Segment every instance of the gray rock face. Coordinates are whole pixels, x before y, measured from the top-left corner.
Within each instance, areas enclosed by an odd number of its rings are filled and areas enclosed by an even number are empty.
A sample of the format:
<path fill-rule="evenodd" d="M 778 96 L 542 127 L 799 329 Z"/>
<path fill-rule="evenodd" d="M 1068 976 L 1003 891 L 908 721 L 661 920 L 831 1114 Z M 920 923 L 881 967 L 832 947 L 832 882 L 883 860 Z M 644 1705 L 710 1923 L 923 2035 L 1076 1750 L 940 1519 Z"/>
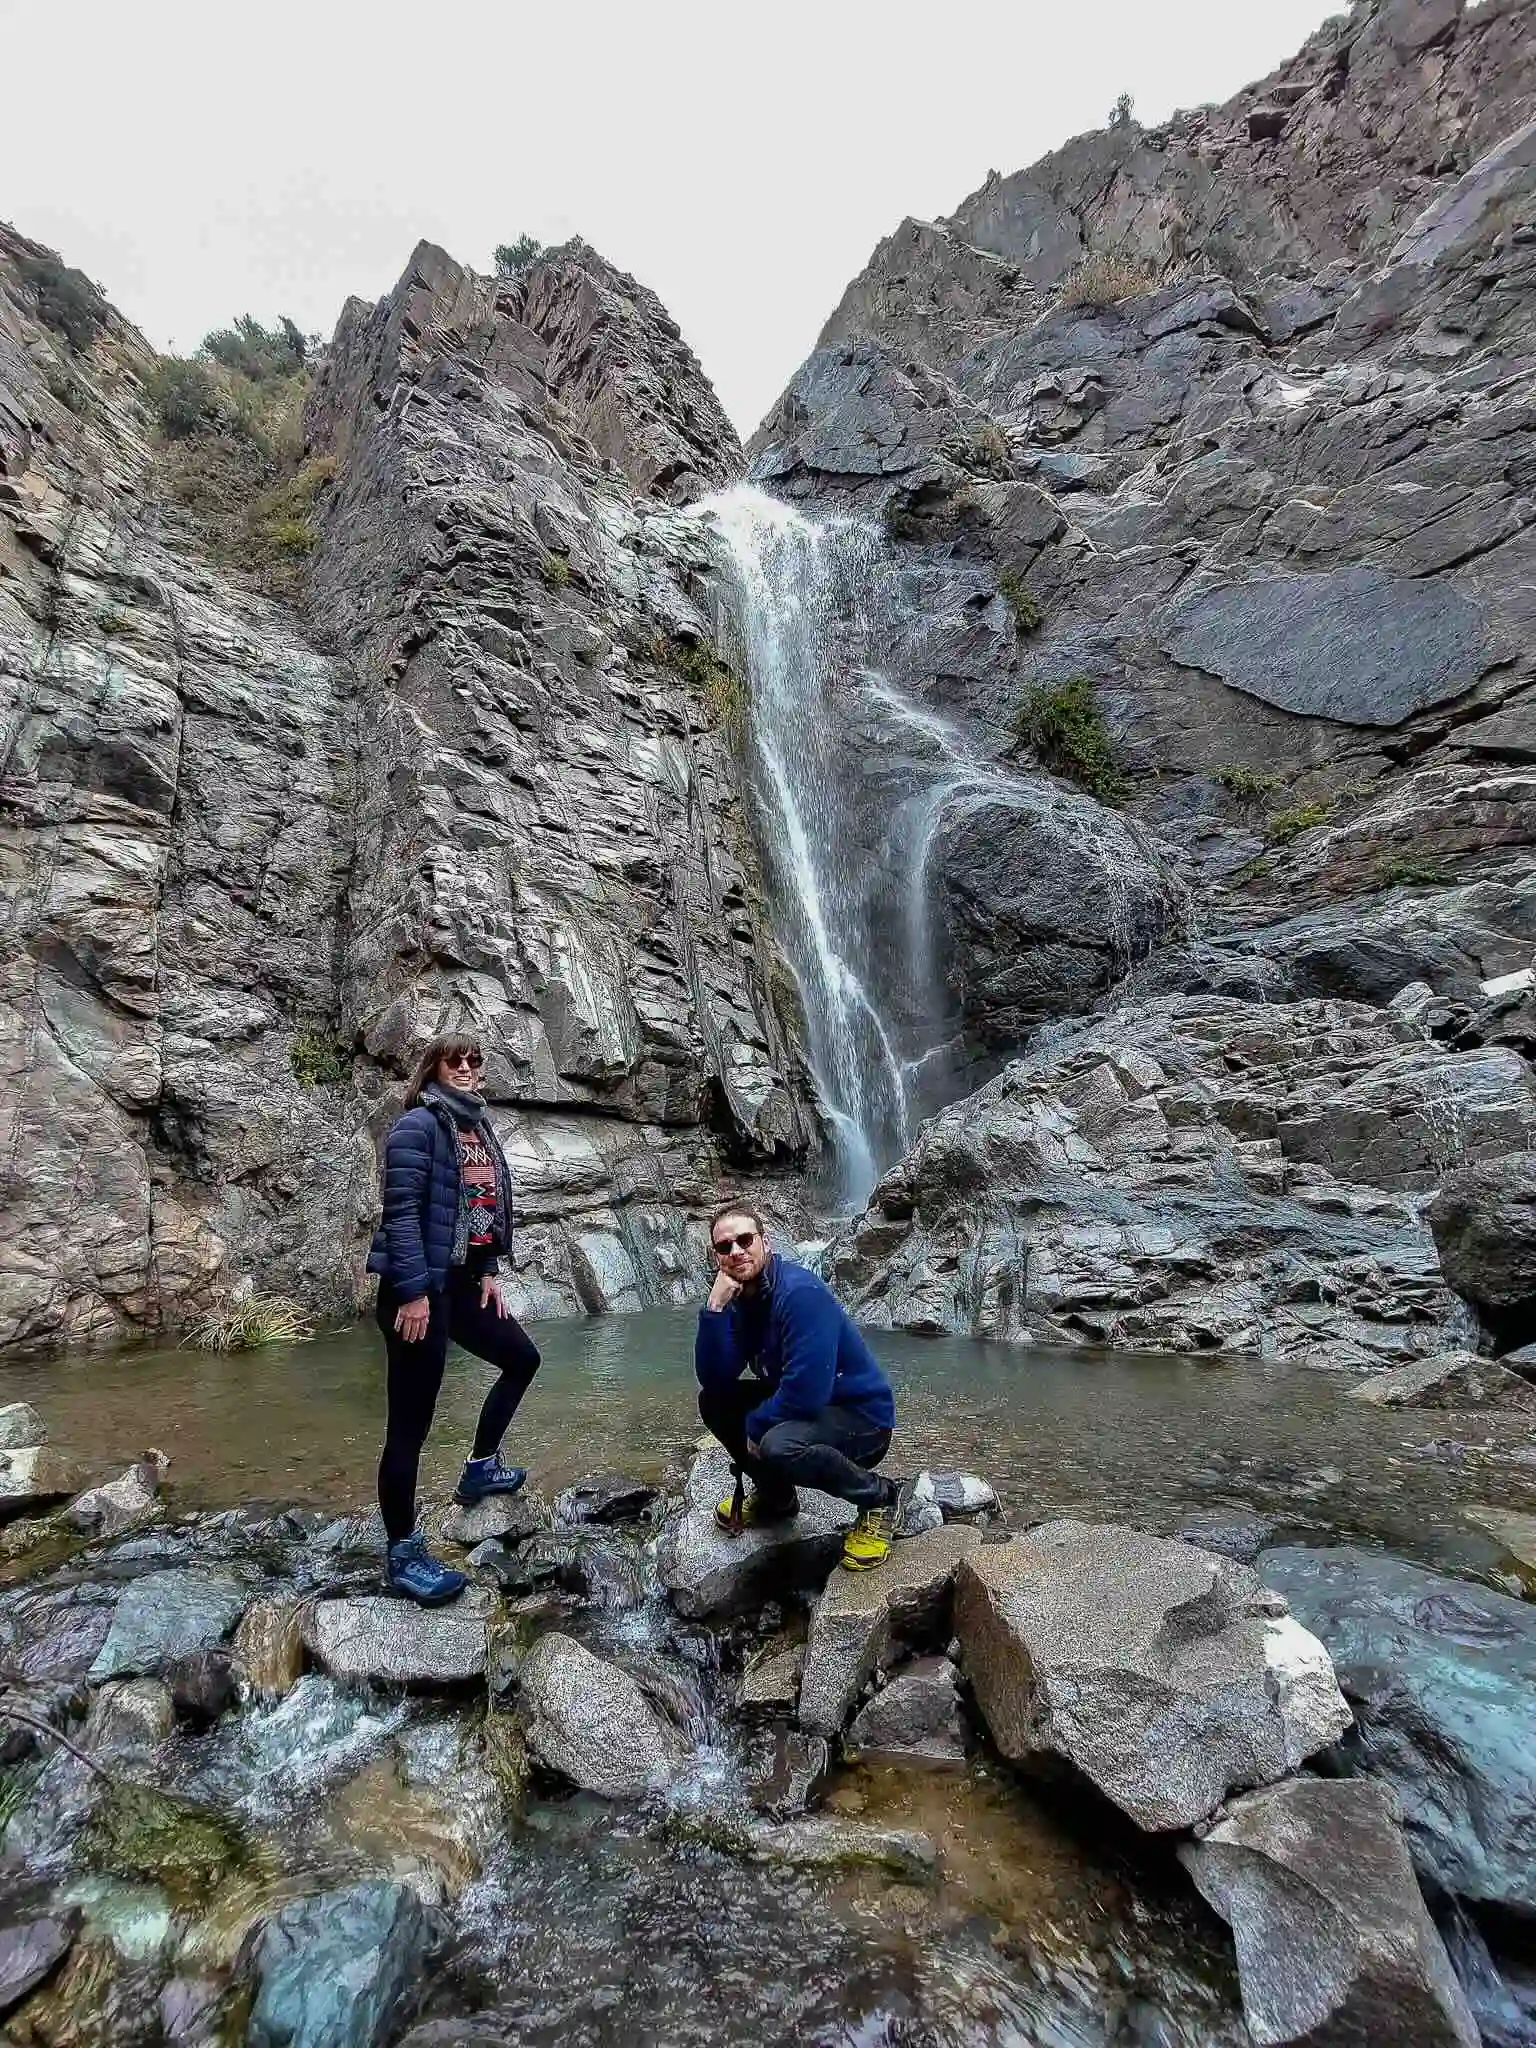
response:
<path fill-rule="evenodd" d="M 48 1432 L 43 1419 L 33 1407 L 23 1401 L 0 1406 L 0 1450 L 32 1449 L 46 1443 Z"/>
<path fill-rule="evenodd" d="M 72 1948 L 79 1926 L 79 1915 L 73 1913 L 39 1917 L 0 1927 L 0 2017 L 9 2012 L 52 1974 Z"/>
<path fill-rule="evenodd" d="M 151 1572 L 131 1581 L 118 1600 L 107 1635 L 89 1670 L 92 1680 L 155 1673 L 172 1660 L 219 1642 L 232 1631 L 248 1602 L 249 1590 L 240 1577 L 216 1568 L 190 1567 Z"/>
<path fill-rule="evenodd" d="M 901 1670 L 858 1712 L 847 1730 L 848 1747 L 947 1761 L 960 1761 L 964 1756 L 957 1673 L 946 1657 L 919 1658 Z"/>
<path fill-rule="evenodd" d="M 1479 2032 L 1418 1889 L 1391 1799 L 1375 1784 L 1298 1779 L 1238 1798 L 1182 1857 L 1203 1897 L 1233 1926 L 1245 2015 L 1256 2044 L 1389 2039 L 1405 2048 L 1478 2048 Z"/>
<path fill-rule="evenodd" d="M 483 1677 L 486 1666 L 486 1595 L 469 1591 L 447 1607 L 428 1611 L 406 1600 L 370 1597 L 318 1601 L 303 1622 L 304 1643 L 311 1655 L 332 1677 L 349 1684 L 379 1683 L 414 1688 L 449 1687 L 470 1684 Z"/>
<path fill-rule="evenodd" d="M 262 1927 L 252 1950 L 257 1989 L 246 2036 L 251 2048 L 382 2048 L 413 2004 L 421 1973 L 437 1941 L 433 1920 L 409 1884 L 374 1881 L 290 1902 Z"/>
<path fill-rule="evenodd" d="M 567 1636 L 554 1632 L 541 1636 L 523 1660 L 520 1671 L 520 1711 L 530 1751 L 545 1767 L 590 1792 L 614 1799 L 635 1798 L 684 1759 L 688 1746 L 676 1728 L 664 1720 L 629 1673 L 601 1659 Z"/>
<path fill-rule="evenodd" d="M 1048 1033 L 992 1082 L 924 1125 L 909 1156 L 876 1186 L 866 1213 L 833 1239 L 822 1260 L 839 1293 L 868 1324 L 1019 1339 L 1234 1351 L 1369 1370 L 1443 1351 L 1462 1334 L 1415 1195 L 1476 1151 L 1503 1151 L 1511 1133 L 1536 1128 L 1536 1089 L 1524 1064 L 1504 1048 L 1456 1054 L 1425 1043 L 1409 1020 L 1337 1001 L 1261 1005 L 1220 998 L 1158 998 Z"/>
<path fill-rule="evenodd" d="M 899 1640 L 914 1638 L 947 1639 L 950 1590 L 958 1564 L 981 1547 L 980 1531 L 958 1524 L 895 1543 L 888 1562 L 874 1573 L 835 1573 L 814 1612 L 807 1638 L 798 1709 L 801 1726 L 833 1738 L 840 1733 L 865 1683 Z"/>
<path fill-rule="evenodd" d="M 1536 1151 L 1524 1151 L 1505 1158 L 1482 1161 L 1448 1178 L 1427 1214 L 1448 1283 L 1479 1310 L 1507 1348 L 1516 1348 L 1536 1337 Z"/>
<path fill-rule="evenodd" d="M 1059 1521 L 971 1554 L 956 1575 L 955 1626 L 975 1700 L 1001 1752 L 1016 1761 L 1046 1751 L 1068 1760 L 1145 1829 L 1174 1829 L 1208 1818 L 1231 1792 L 1273 1782 L 1337 1739 L 1351 1719 L 1325 1650 L 1264 1588 L 1252 1570 L 1190 1547 L 1123 1528 Z"/>
<path fill-rule="evenodd" d="M 1452 1351 L 1378 1374 L 1351 1392 L 1350 1398 L 1389 1408 L 1416 1407 L 1457 1410 L 1494 1407 L 1526 1409 L 1536 1413 L 1536 1386 L 1494 1361 L 1466 1351 Z"/>
<path fill-rule="evenodd" d="M 1396 726 L 1411 714 L 1464 693 L 1475 684 L 1486 663 L 1482 615 L 1468 599 L 1446 587 L 1356 567 L 1313 576 L 1269 577 L 1192 592 L 1171 609 L 1162 646 L 1175 660 L 1219 676 L 1226 683 L 1290 713 L 1352 725 Z"/>
<path fill-rule="evenodd" d="M 680 1614 L 691 1618 L 726 1617 L 748 1611 L 786 1593 L 819 1589 L 841 1556 L 843 1533 L 856 1518 L 849 1504 L 803 1489 L 800 1512 L 792 1522 L 728 1535 L 714 1521 L 715 1504 L 732 1493 L 730 1460 L 722 1448 L 702 1451 L 690 1471 L 684 1510 L 664 1531 L 657 1559 L 662 1584 Z"/>
<path fill-rule="evenodd" d="M 1257 1569 L 1327 1646 L 1354 1714 L 1355 1728 L 1328 1760 L 1331 1768 L 1383 1778 L 1397 1793 L 1413 1858 L 1420 1869 L 1456 1895 L 1527 1911 L 1536 1908 L 1536 1782 L 1530 1763 L 1536 1752 L 1536 1606 L 1381 1554 L 1345 1546 L 1318 1550 L 1284 1547 L 1263 1552 Z"/>

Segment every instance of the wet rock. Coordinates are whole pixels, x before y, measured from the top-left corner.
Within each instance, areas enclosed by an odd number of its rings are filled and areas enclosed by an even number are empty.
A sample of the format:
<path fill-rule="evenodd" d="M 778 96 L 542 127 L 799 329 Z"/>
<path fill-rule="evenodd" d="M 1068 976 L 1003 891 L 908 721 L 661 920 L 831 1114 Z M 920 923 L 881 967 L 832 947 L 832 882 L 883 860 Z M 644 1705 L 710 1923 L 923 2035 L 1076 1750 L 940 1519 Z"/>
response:
<path fill-rule="evenodd" d="M 223 2048 L 226 1988 L 212 1978 L 178 1977 L 171 1978 L 160 1993 L 158 2015 L 169 2048 Z"/>
<path fill-rule="evenodd" d="M 1398 1795 L 1411 1852 L 1420 1871 L 1457 1896 L 1528 1912 L 1536 1908 L 1536 1864 L 1528 1846 L 1536 1836 L 1536 1781 L 1529 1762 L 1536 1751 L 1536 1610 L 1527 1602 L 1378 1553 L 1343 1545 L 1325 1549 L 1282 1547 L 1263 1552 L 1257 1569 L 1329 1647 L 1356 1726 L 1327 1759 L 1331 1770 L 1382 1778 Z"/>
<path fill-rule="evenodd" d="M 230 1650 L 205 1648 L 173 1660 L 164 1666 L 162 1675 L 171 1695 L 177 1719 L 196 1732 L 206 1729 L 238 1702 L 238 1686 Z"/>
<path fill-rule="evenodd" d="M 215 1568 L 189 1567 L 147 1573 L 129 1582 L 117 1603 L 106 1638 L 89 1671 L 93 1679 L 154 1673 L 176 1658 L 220 1642 L 232 1629 L 247 1605 L 250 1590 L 236 1574 Z"/>
<path fill-rule="evenodd" d="M 932 1502 L 937 1505 L 945 1521 L 987 1521 L 999 1512 L 998 1496 L 989 1481 L 976 1475 L 948 1472 L 932 1472 L 924 1470 L 918 1474 L 913 1489 L 913 1501 L 920 1503 Z"/>
<path fill-rule="evenodd" d="M 0 1405 L 0 1450 L 14 1450 L 40 1447 L 47 1442 L 48 1432 L 42 1417 L 30 1404 L 22 1402 Z"/>
<path fill-rule="evenodd" d="M 749 1832 L 749 1852 L 755 1860 L 814 1870 L 872 1866 L 912 1882 L 925 1882 L 937 1875 L 938 1849 L 930 1837 L 917 1831 L 883 1828 L 845 1820 L 813 1819 L 772 1826 L 756 1826 Z"/>
<path fill-rule="evenodd" d="M 1391 1797 L 1377 1784 L 1301 1778 L 1237 1798 L 1181 1856 L 1201 1893 L 1234 1928 L 1245 2018 L 1256 2043 L 1390 2041 L 1399 2048 L 1478 2048 L 1479 2032 L 1420 1893 Z"/>
<path fill-rule="evenodd" d="M 610 1798 L 637 1798 L 657 1777 L 680 1764 L 688 1748 L 678 1731 L 656 1711 L 632 1675 L 596 1656 L 569 1637 L 553 1631 L 539 1638 L 523 1659 L 520 1672 L 520 1713 L 529 1749 L 541 1764 L 585 1790 Z"/>
<path fill-rule="evenodd" d="M 1350 1391 L 1350 1398 L 1382 1407 L 1463 1410 L 1487 1408 L 1524 1408 L 1536 1414 L 1536 1386 L 1492 1360 L 1467 1351 L 1449 1351 L 1385 1371 Z"/>
<path fill-rule="evenodd" d="M 1528 1596 L 1536 1597 L 1536 1515 L 1480 1506 L 1464 1510 L 1466 1519 L 1483 1530 L 1501 1544 L 1518 1577 L 1526 1584 Z"/>
<path fill-rule="evenodd" d="M 159 1487 L 171 1460 L 163 1452 L 151 1450 L 115 1480 L 81 1493 L 62 1511 L 61 1521 L 80 1533 L 108 1538 L 118 1535 L 153 1512 Z"/>
<path fill-rule="evenodd" d="M 962 1760 L 965 1753 L 960 1711 L 959 1687 L 955 1668 L 946 1657 L 921 1658 L 899 1671 L 856 1715 L 846 1735 L 849 1748 L 881 1751 L 947 1761 Z"/>
<path fill-rule="evenodd" d="M 1273 1520 L 1256 1513 L 1218 1508 L 1191 1513 L 1183 1518 L 1175 1533 L 1179 1540 L 1243 1564 L 1252 1564 L 1266 1544 L 1272 1541 L 1277 1528 Z"/>
<path fill-rule="evenodd" d="M 980 1532 L 961 1524 L 895 1543 L 889 1561 L 878 1571 L 863 1573 L 837 1572 L 817 1605 L 808 1631 L 798 1715 L 803 1727 L 829 1736 L 838 1736 L 865 1683 L 897 1642 L 932 1639 L 943 1642 L 949 1635 L 950 1588 L 958 1565 L 981 1546 Z"/>
<path fill-rule="evenodd" d="M 781 1725 L 772 1731 L 773 1752 L 764 1770 L 750 1781 L 749 1795 L 755 1808 L 772 1820 L 783 1822 L 799 1818 L 819 1801 L 831 1767 L 831 1748 L 825 1738 Z"/>
<path fill-rule="evenodd" d="M 77 1491 L 82 1476 L 74 1462 L 52 1447 L 46 1446 L 0 1450 L 0 1522 L 35 1512 L 65 1499 Z"/>
<path fill-rule="evenodd" d="M 1069 1761 L 1145 1829 L 1187 1827 L 1211 1815 L 1230 1793 L 1276 1780 L 1337 1739 L 1350 1721 L 1326 1652 L 1247 1567 L 1185 1545 L 1124 1528 L 1062 1520 L 974 1552 L 958 1566 L 955 1595 L 956 1630 L 976 1702 L 1001 1752 L 1014 1761 L 1048 1751 Z"/>
<path fill-rule="evenodd" d="M 488 1593 L 470 1591 L 448 1606 L 427 1610 L 410 1601 L 377 1596 L 317 1601 L 303 1622 L 304 1647 L 322 1668 L 343 1684 L 382 1684 L 427 1689 L 468 1685 L 482 1678 L 486 1670 Z"/>
<path fill-rule="evenodd" d="M 1515 1348 L 1536 1338 L 1536 1150 L 1480 1162 L 1448 1177 L 1426 1214 L 1449 1286 L 1472 1303 L 1505 1348 Z"/>
<path fill-rule="evenodd" d="M 106 1641 L 118 1592 L 114 1586 L 89 1583 L 55 1585 L 46 1582 L 21 1586 L 0 1597 L 0 1659 L 27 1680 L 73 1684 L 86 1676 Z"/>
<path fill-rule="evenodd" d="M 236 1663 L 257 1698 L 276 1699 L 285 1696 L 302 1675 L 304 1667 L 303 1616 L 300 1603 L 265 1596 L 250 1603 L 233 1636 L 232 1649 Z"/>
<path fill-rule="evenodd" d="M 658 1558 L 661 1583 L 679 1612 L 687 1618 L 727 1617 L 748 1612 L 769 1600 L 822 1586 L 841 1555 L 843 1533 L 856 1518 L 849 1504 L 809 1490 L 801 1490 L 801 1513 L 790 1523 L 745 1531 L 733 1537 L 719 1529 L 714 1520 L 715 1504 L 732 1493 L 730 1460 L 724 1449 L 712 1448 L 699 1454 L 688 1477 L 684 1510 L 663 1532 Z"/>
<path fill-rule="evenodd" d="M 590 1523 L 609 1524 L 643 1520 L 659 1496 L 659 1489 L 621 1474 L 604 1472 L 587 1476 L 558 1494 L 554 1506 L 554 1518 L 557 1523 L 572 1525 Z"/>
<path fill-rule="evenodd" d="M 0 1926 L 0 2017 L 6 2014 L 49 1978 L 68 1954 L 79 1931 L 80 1917 L 78 1911 L 32 1918 Z"/>
<path fill-rule="evenodd" d="M 438 1941 L 436 1924 L 409 1884 L 372 1881 L 291 1902 L 263 1925 L 251 1948 L 256 1993 L 245 2038 L 249 2048 L 381 2048 L 413 2004 L 424 1968 Z"/>
<path fill-rule="evenodd" d="M 492 1496 L 470 1508 L 451 1504 L 440 1522 L 443 1540 L 471 1548 L 491 1538 L 512 1544 L 551 1528 L 552 1517 L 548 1504 L 536 1490 L 526 1483 L 515 1495 Z"/>
<path fill-rule="evenodd" d="M 169 1737 L 176 1724 L 176 1708 L 169 1686 L 156 1677 L 109 1681 L 95 1692 L 81 1744 L 90 1754 L 121 1754 L 150 1750 Z"/>
<path fill-rule="evenodd" d="M 805 1652 L 804 1642 L 786 1644 L 773 1640 L 754 1655 L 743 1670 L 737 1687 L 736 1704 L 742 1714 L 793 1714 L 798 1697 Z"/>

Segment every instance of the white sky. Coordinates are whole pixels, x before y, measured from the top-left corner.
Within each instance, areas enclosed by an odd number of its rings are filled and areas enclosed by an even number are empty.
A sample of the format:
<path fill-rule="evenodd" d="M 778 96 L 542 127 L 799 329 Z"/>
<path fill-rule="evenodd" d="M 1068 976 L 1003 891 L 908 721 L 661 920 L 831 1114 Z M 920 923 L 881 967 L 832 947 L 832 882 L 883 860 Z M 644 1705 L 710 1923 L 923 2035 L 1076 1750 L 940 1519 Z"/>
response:
<path fill-rule="evenodd" d="M 86 271 L 158 347 L 190 351 L 208 329 L 245 310 L 329 333 L 346 295 L 382 296 L 421 236 L 485 270 L 494 245 L 527 230 L 546 243 L 577 233 L 661 294 L 743 434 L 750 433 L 804 357 L 849 280 L 902 217 L 947 214 L 995 168 L 1008 173 L 1104 118 L 1123 89 L 1144 123 L 1239 90 L 1292 52 L 1340 0 L 820 0 L 458 0 L 458 4 L 292 0 L 0 0 L 5 89 L 0 115 L 0 214 Z"/>

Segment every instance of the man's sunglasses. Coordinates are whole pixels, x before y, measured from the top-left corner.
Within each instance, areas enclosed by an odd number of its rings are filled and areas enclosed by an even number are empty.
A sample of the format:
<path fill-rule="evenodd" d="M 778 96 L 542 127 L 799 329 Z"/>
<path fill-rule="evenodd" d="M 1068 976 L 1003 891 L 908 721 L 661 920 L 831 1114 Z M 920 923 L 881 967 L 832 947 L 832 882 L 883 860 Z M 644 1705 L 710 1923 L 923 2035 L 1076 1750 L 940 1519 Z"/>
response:
<path fill-rule="evenodd" d="M 733 1249 L 745 1252 L 750 1250 L 757 1240 L 758 1234 L 754 1229 L 722 1240 L 713 1240 L 713 1249 L 717 1258 L 723 1258 L 730 1255 Z"/>
<path fill-rule="evenodd" d="M 451 1067 L 466 1066 L 473 1070 L 483 1070 L 485 1063 L 485 1057 L 479 1053 L 451 1053 L 444 1056 L 444 1063 Z"/>

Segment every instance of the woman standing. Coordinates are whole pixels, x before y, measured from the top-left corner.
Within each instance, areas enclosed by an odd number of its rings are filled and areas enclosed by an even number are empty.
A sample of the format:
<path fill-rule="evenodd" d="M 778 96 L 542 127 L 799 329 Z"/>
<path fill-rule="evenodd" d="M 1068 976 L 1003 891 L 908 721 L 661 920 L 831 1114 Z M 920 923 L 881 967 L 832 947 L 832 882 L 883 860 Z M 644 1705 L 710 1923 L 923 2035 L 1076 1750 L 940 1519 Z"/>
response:
<path fill-rule="evenodd" d="M 426 1605 L 439 1605 L 463 1591 L 467 1577 L 431 1556 L 415 1524 L 419 1457 L 431 1425 L 450 1339 L 498 1368 L 454 1497 L 465 1506 L 521 1488 L 527 1472 L 501 1462 L 500 1443 L 541 1361 L 538 1350 L 504 1305 L 498 1261 L 510 1244 L 510 1175 L 479 1090 L 485 1054 L 473 1037 L 437 1038 L 423 1051 L 410 1084 L 408 1109 L 393 1123 L 386 1142 L 382 1215 L 366 1265 L 380 1277 L 376 1315 L 387 1349 L 387 1428 L 377 1481 L 388 1546 L 387 1576 L 390 1587 Z"/>

